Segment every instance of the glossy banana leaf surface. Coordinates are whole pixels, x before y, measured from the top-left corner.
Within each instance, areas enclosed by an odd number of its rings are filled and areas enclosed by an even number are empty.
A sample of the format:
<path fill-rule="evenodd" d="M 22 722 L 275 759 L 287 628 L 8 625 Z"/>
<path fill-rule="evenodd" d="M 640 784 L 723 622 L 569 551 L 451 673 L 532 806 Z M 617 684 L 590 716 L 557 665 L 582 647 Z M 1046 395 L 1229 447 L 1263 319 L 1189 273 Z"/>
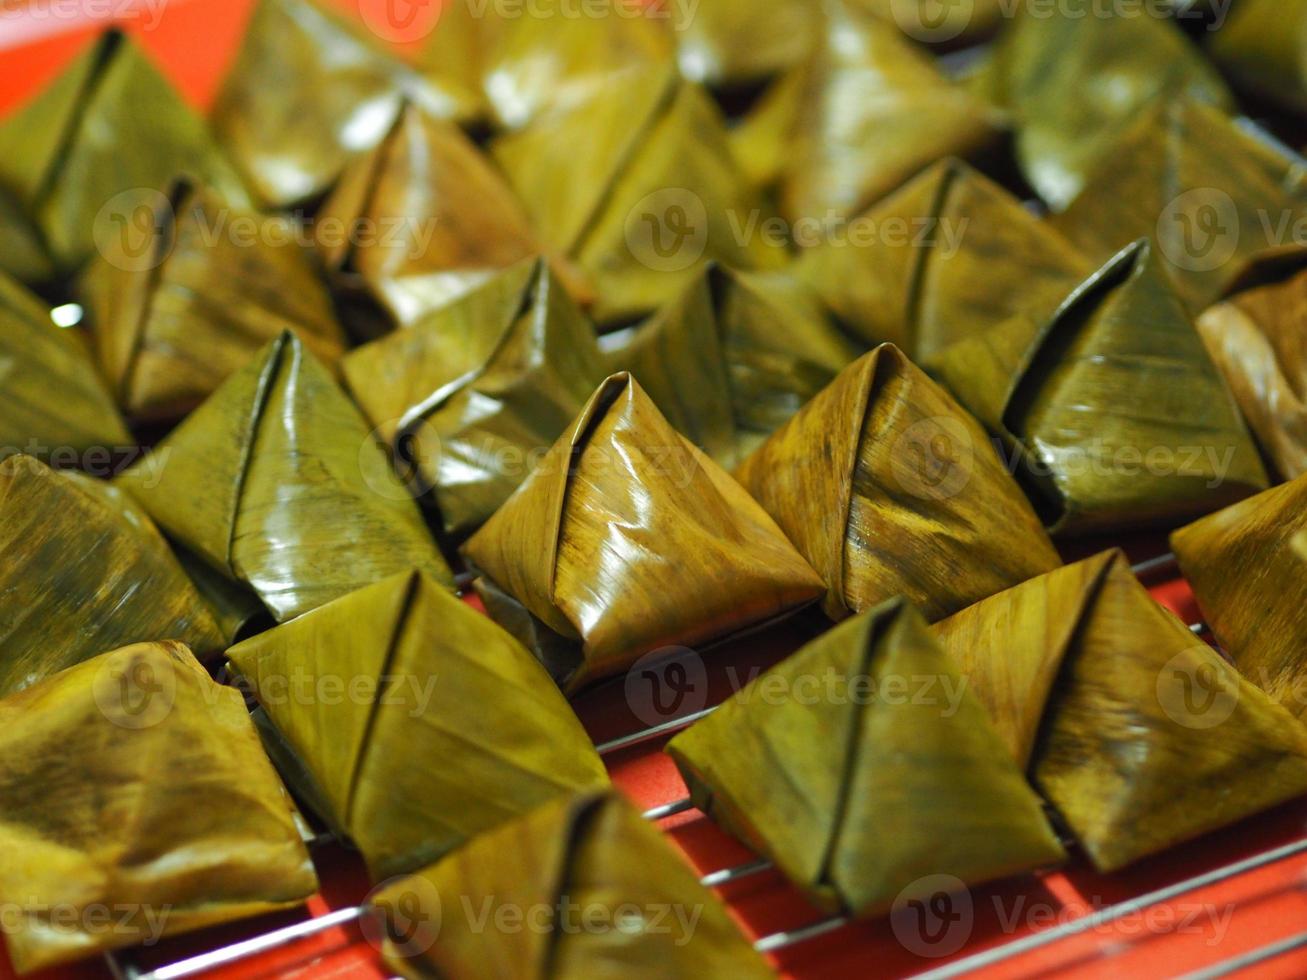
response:
<path fill-rule="evenodd" d="M 743 937 L 720 900 L 701 885 L 681 854 L 618 793 L 582 793 L 542 805 L 529 814 L 486 833 L 439 862 L 374 894 L 371 904 L 385 939 L 383 954 L 389 967 L 409 980 L 472 976 L 541 980 L 586 980 L 625 977 L 679 980 L 701 977 L 768 978 L 774 973 Z M 488 928 L 478 913 L 485 908 L 521 910 L 528 928 Z"/>
<path fill-rule="evenodd" d="M 232 647 L 229 658 L 311 776 L 330 809 L 325 818 L 355 841 L 376 880 L 416 870 L 490 828 L 517 817 L 555 796 L 607 785 L 607 774 L 585 731 L 542 666 L 508 634 L 421 573 L 399 573 Z M 348 693 L 344 700 L 324 697 L 327 682 L 339 683 Z"/>
<path fill-rule="evenodd" d="M 854 8 L 868 11 L 895 25 L 908 39 L 935 47 L 958 47 L 982 41 L 997 31 L 1014 10 L 1020 10 L 1021 0 L 963 0 L 959 2 L 940 3 L 935 0 L 844 0 Z"/>
<path fill-rule="evenodd" d="M 1293 249 L 1277 261 L 1263 262 L 1264 270 L 1254 267 L 1226 299 L 1205 311 L 1195 322 L 1207 348 L 1228 383 L 1243 414 L 1263 451 L 1281 477 L 1291 479 L 1307 472 L 1307 330 L 1302 329 L 1307 320 L 1307 249 Z"/>
<path fill-rule="evenodd" d="M 729 832 L 771 857 L 786 876 L 820 906 L 865 917 L 883 912 L 927 877 L 950 874 L 969 886 L 1059 863 L 1065 856 L 1036 796 L 957 670 L 910 603 L 896 598 L 836 627 L 760 677 L 708 717 L 672 740 L 667 749 L 681 770 L 696 805 Z M 899 688 L 914 678 L 929 688 L 905 697 Z"/>
<path fill-rule="evenodd" d="M 1307 719 L 1307 624 L 1302 613 L 1307 606 L 1307 583 L 1302 555 L 1293 542 L 1307 530 L 1307 475 L 1290 481 L 1174 532 L 1170 539 L 1181 566 L 1218 641 L 1242 674 L 1297 716 Z"/>
<path fill-rule="evenodd" d="M 1228 20 L 1207 40 L 1206 49 L 1216 63 L 1234 79 L 1237 85 L 1299 114 L 1307 113 L 1307 5 L 1301 0 L 1242 0 L 1229 11 Z"/>
<path fill-rule="evenodd" d="M 904 594 L 932 621 L 1058 566 L 1061 562 L 1034 510 L 978 423 L 942 389 L 892 345 L 882 345 L 851 365 L 743 463 L 735 475 L 826 582 L 825 612 L 836 620 L 867 609 Z"/>
<path fill-rule="evenodd" d="M 150 216 L 124 240 L 112 240 L 86 272 L 80 291 L 92 322 L 100 364 L 125 412 L 135 420 L 174 421 L 197 407 L 231 375 L 286 330 L 294 330 L 309 349 L 330 366 L 343 354 L 345 335 L 335 317 L 331 297 L 285 221 L 233 207 L 215 193 L 182 180 L 168 188 L 168 195 L 146 190 L 140 205 Z"/>
<path fill-rule="evenodd" d="M 277 621 L 284 621 L 398 571 L 417 568 L 452 587 L 452 575 L 423 521 L 418 506 L 392 469 L 386 451 L 370 432 L 367 422 L 296 335 L 286 332 L 226 382 L 144 459 L 118 477 L 116 482 L 134 497 L 164 531 L 217 570 L 256 594 Z"/>
<path fill-rule="evenodd" d="M 701 0 L 694 8 L 683 2 L 671 6 L 671 25 L 676 41 L 676 57 L 681 74 L 692 81 L 725 90 L 764 83 L 804 61 L 818 41 L 820 3 L 813 0 L 772 0 L 762 17 L 758 6 L 746 0 Z"/>
<path fill-rule="evenodd" d="M 1027 210 L 1017 198 L 960 160 L 950 159 L 933 165 L 851 221 L 847 233 L 804 250 L 794 268 L 796 276 L 811 285 L 844 326 L 867 344 L 894 343 L 914 358 L 923 359 L 960 340 L 974 336 L 1025 309 L 1051 313 L 1080 281 L 1091 272 L 1094 265 L 1049 225 Z"/>
<path fill-rule="evenodd" d="M 1055 211 L 1064 210 L 1101 167 L 1117 173 L 1123 166 L 1113 149 L 1124 131 L 1151 107 L 1181 99 L 1200 101 L 1223 111 L 1233 111 L 1235 101 L 1216 70 L 1175 23 L 1136 8 L 1091 16 L 1070 7 L 1052 11 L 1029 8 L 1018 14 L 1000 36 L 981 78 L 988 94 L 1012 114 L 1016 135 L 1016 159 L 1027 181 Z"/>
<path fill-rule="evenodd" d="M 555 677 L 570 692 L 593 680 L 620 672 L 643 655 L 674 643 L 694 648 L 773 621 L 813 602 L 823 592 L 820 580 L 764 511 L 729 475 L 672 428 L 640 386 L 627 374 L 610 377 L 509 500 L 462 548 L 467 560 L 524 610 L 514 624 L 534 623 L 563 639 L 566 653 L 548 652 L 532 643 Z"/>
<path fill-rule="evenodd" d="M 421 496 L 435 505 L 443 531 L 452 538 L 462 538 L 485 522 L 507 499 L 578 414 L 606 375 L 592 326 L 544 262 L 529 259 L 502 272 L 461 299 L 431 313 L 410 327 L 354 350 L 342 363 L 346 382 L 354 398 L 394 454 L 398 468 Z"/>
<path fill-rule="evenodd" d="M 1035 784 L 1063 819 L 1095 866 L 1106 873 L 1297 796 L 1307 790 L 1307 729 L 1256 688 L 1150 596 L 1134 576 L 1124 555 L 1116 550 L 1058 570 L 983 601 L 932 628 L 976 697 L 988 708 L 1016 759 L 1028 762 Z"/>
<path fill-rule="evenodd" d="M 0 273 L 0 380 L 0 457 L 19 451 L 37 454 L 56 451 L 80 453 L 94 449 L 128 448 L 134 443 L 81 337 L 55 326 L 44 303 L 15 281 Z"/>
<path fill-rule="evenodd" d="M 211 185 L 234 205 L 249 206 L 249 196 L 236 172 L 218 148 L 207 128 L 130 37 L 110 28 L 33 99 L 0 122 L 0 182 L 32 216 L 60 273 L 73 273 L 100 248 L 118 238 L 126 239 L 140 215 L 129 192 L 163 186 L 183 172 Z"/>
<path fill-rule="evenodd" d="M 29 285 L 38 285 L 50 283 L 56 278 L 55 270 L 36 226 L 17 199 L 0 185 L 0 272 Z"/>
<path fill-rule="evenodd" d="M 210 611 L 151 522 L 120 492 L 87 477 L 57 472 L 31 456 L 14 455 L 0 463 L 0 547 L 5 557 L 0 573 L 0 696 L 12 693 L 111 648 L 163 637 L 184 641 L 203 656 L 213 655 L 224 643 Z"/>
<path fill-rule="evenodd" d="M 1231 394 L 1167 276 L 1156 247 L 1143 240 L 1123 250 L 1076 289 L 1050 318 L 1042 321 L 1023 315 L 945 350 L 926 366 L 1019 458 L 1021 478 L 1052 531 L 1068 535 L 1174 522 L 1218 509 L 1267 487 L 1267 478 L 1255 446 Z"/>
<path fill-rule="evenodd" d="M 208 926 L 296 906 L 317 890 L 316 875 L 293 818 L 292 804 L 264 753 L 239 692 L 214 683 L 183 644 L 166 642 L 127 646 L 73 667 L 0 702 L 0 846 L 7 857 L 0 865 L 0 897 L 11 910 L 3 924 L 8 952 L 19 974 Z"/>
<path fill-rule="evenodd" d="M 276 209 L 310 204 L 323 197 L 351 160 L 373 148 L 389 131 L 405 99 L 442 118 L 460 115 L 460 100 L 406 66 L 363 30 L 312 0 L 260 0 L 250 19 L 241 48 L 212 109 L 211 121 L 218 140 L 238 166 L 263 205 Z"/>

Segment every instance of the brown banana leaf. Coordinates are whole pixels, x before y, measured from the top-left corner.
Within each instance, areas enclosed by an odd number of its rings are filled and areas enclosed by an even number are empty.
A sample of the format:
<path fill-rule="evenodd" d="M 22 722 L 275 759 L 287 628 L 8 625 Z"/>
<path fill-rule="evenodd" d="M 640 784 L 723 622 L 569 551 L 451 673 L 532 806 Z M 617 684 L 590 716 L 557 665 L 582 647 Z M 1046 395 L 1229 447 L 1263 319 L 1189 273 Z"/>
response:
<path fill-rule="evenodd" d="M 229 647 L 250 631 L 266 625 L 269 618 L 266 608 L 256 595 L 212 566 L 206 561 L 184 547 L 173 543 L 173 549 L 178 561 L 211 612 L 223 641 L 223 647 Z"/>
<path fill-rule="evenodd" d="M 231 648 L 228 656 L 323 793 L 331 825 L 341 828 L 360 848 L 375 880 L 414 871 L 482 832 L 521 815 L 555 796 L 608 785 L 607 774 L 585 731 L 544 670 L 525 649 L 500 628 L 421 573 L 399 573 Z M 328 700 L 322 693 L 330 680 L 360 695 Z"/>
<path fill-rule="evenodd" d="M 652 69 L 604 87 L 589 99 L 495 142 L 492 151 L 530 213 L 538 235 L 551 249 L 572 259 L 596 294 L 592 314 L 599 323 L 627 322 L 661 308 L 711 260 L 745 269 L 776 269 L 788 260 L 783 248 L 774 247 L 755 229 L 766 216 L 760 196 L 748 186 L 737 167 L 720 114 L 705 92 L 666 69 Z"/>
<path fill-rule="evenodd" d="M 1013 754 L 1028 765 L 1037 787 L 1058 811 L 1098 870 L 1109 872 L 1307 792 L 1307 729 L 1243 678 L 1143 589 L 1121 551 L 1111 551 L 1033 580 L 979 603 L 934 627 L 935 636 L 957 660 L 968 687 L 991 712 Z"/>
<path fill-rule="evenodd" d="M 691 980 L 705 976 L 766 980 L 774 973 L 743 937 L 718 898 L 701 885 L 681 854 L 619 794 L 613 792 L 581 794 L 543 805 L 527 815 L 485 834 L 436 865 L 391 884 L 371 898 L 373 910 L 382 919 L 383 955 L 388 967 L 410 980 L 430 980 L 437 977 L 481 977 L 520 980 L 589 980 L 621 976 L 643 980 Z M 489 908 L 519 911 L 526 917 L 528 928 L 486 926 L 478 911 Z M 648 926 L 631 928 L 633 914 Z M 579 919 L 580 910 L 590 910 L 584 923 Z"/>
<path fill-rule="evenodd" d="M 1136 11 L 1101 17 L 1025 9 L 1003 33 L 982 75 L 988 95 L 1012 114 L 1016 132 L 1015 157 L 1027 181 L 1055 211 L 1064 210 L 1101 166 L 1114 174 L 1122 167 L 1115 146 L 1125 130 L 1151 107 L 1188 97 L 1227 112 L 1235 110 L 1235 101 L 1220 76 L 1176 24 Z"/>
<path fill-rule="evenodd" d="M 363 29 L 312 0 L 260 0 L 248 25 L 239 53 L 218 95 L 211 114 L 213 129 L 264 205 L 277 209 L 313 203 L 328 191 L 350 160 L 373 148 L 391 128 L 401 106 L 407 99 L 438 117 L 456 117 L 462 109 L 457 93 L 443 91 L 380 47 Z"/>
<path fill-rule="evenodd" d="M 604 382 L 578 417 L 508 501 L 463 547 L 464 554 L 490 581 L 524 608 L 522 620 L 538 622 L 541 631 L 558 635 L 566 656 L 533 645 L 555 678 L 571 693 L 590 681 L 621 672 L 642 655 L 668 645 L 699 646 L 773 621 L 813 602 L 822 592 L 821 582 L 762 509 L 728 475 L 670 426 L 643 390 L 627 375 L 618 373 Z"/>
<path fill-rule="evenodd" d="M 80 289 L 95 332 L 100 363 L 126 413 L 137 420 L 164 421 L 180 418 L 202 403 L 225 380 L 285 330 L 294 330 L 313 353 L 332 366 L 343 352 L 346 337 L 336 319 L 331 298 L 284 221 L 235 208 L 210 190 L 180 179 L 158 198 L 146 239 L 131 243 L 114 241 L 88 269 Z"/>
<path fill-rule="evenodd" d="M 0 185 L 0 273 L 9 275 L 26 284 L 35 286 L 52 283 L 57 277 L 51 260 L 41 239 L 40 232 L 15 198 Z"/>
<path fill-rule="evenodd" d="M 235 206 L 250 206 L 249 196 L 236 172 L 221 153 L 205 125 L 130 38 L 117 29 L 109 29 L 32 100 L 0 123 L 0 181 L 33 217 L 61 274 L 73 273 L 105 243 L 130 236 L 139 212 L 118 195 L 143 188 L 162 187 L 179 174 L 187 174 L 212 186 Z"/>
<path fill-rule="evenodd" d="M 84 345 L 72 332 L 56 328 L 45 305 L 15 281 L 0 273 L 0 362 L 6 366 L 0 373 L 0 457 L 23 450 L 37 455 L 56 450 L 110 449 L 135 445 Z"/>
<path fill-rule="evenodd" d="M 1307 604 L 1307 582 L 1301 552 L 1295 550 L 1294 539 L 1307 531 L 1307 478 L 1306 474 L 1174 532 L 1170 541 L 1212 631 L 1241 673 L 1300 718 L 1307 718 L 1307 625 L 1302 614 Z"/>
<path fill-rule="evenodd" d="M 951 875 L 971 886 L 1058 863 L 1066 857 L 1033 792 L 960 674 L 911 605 L 899 597 L 836 627 L 763 675 L 708 717 L 672 740 L 666 749 L 681 770 L 696 805 L 725 829 L 772 859 L 787 877 L 822 908 L 865 917 L 887 912 L 896 899 L 931 875 Z M 893 693 L 910 678 L 918 679 L 913 696 Z"/>
<path fill-rule="evenodd" d="M 1231 11 L 1220 29 L 1207 37 L 1206 50 L 1217 64 L 1232 77 L 1239 86 L 1297 113 L 1307 112 L 1307 6 L 1299 0 L 1242 0 Z"/>
<path fill-rule="evenodd" d="M 1307 472 L 1307 331 L 1302 328 L 1307 319 L 1307 249 L 1298 248 L 1259 264 L 1247 272 L 1228 298 L 1204 312 L 1195 322 L 1208 350 L 1233 392 L 1236 400 L 1264 452 L 1281 476 L 1289 480 Z"/>
<path fill-rule="evenodd" d="M 941 352 L 927 367 L 1021 460 L 1019 475 L 1054 533 L 1072 534 L 1171 523 L 1211 511 L 1265 488 L 1268 482 L 1260 458 L 1231 395 L 1167 277 L 1155 247 L 1142 240 L 1123 250 L 1073 292 L 1055 314 L 1042 321 L 1023 315 Z"/>
<path fill-rule="evenodd" d="M 853 363 L 743 463 L 735 475 L 827 583 L 824 610 L 834 620 L 862 611 L 903 594 L 933 621 L 1060 565 L 1060 559 L 1026 497 L 992 447 L 984 430 L 941 388 L 891 345 L 883 345 Z"/>
<path fill-rule="evenodd" d="M 452 586 L 452 575 L 423 522 L 417 505 L 391 468 L 385 449 L 374 439 L 365 420 L 296 335 L 287 332 L 236 373 L 144 459 L 118 477 L 116 482 L 139 502 L 164 531 L 214 568 L 255 593 L 277 621 L 284 621 L 398 571 L 415 567 Z"/>
<path fill-rule="evenodd" d="M 1100 261 L 1139 237 L 1153 237 L 1180 294 L 1194 316 L 1221 297 L 1230 283 L 1256 255 L 1281 246 L 1294 218 L 1307 206 L 1307 173 L 1297 161 L 1214 107 L 1184 99 L 1163 102 L 1140 116 L 1124 131 L 1065 212 L 1052 217 L 1050 221 L 1087 255 Z"/>
<path fill-rule="evenodd" d="M 578 413 L 605 376 L 592 326 L 543 262 L 529 260 L 505 270 L 471 293 L 411 326 L 353 351 L 343 362 L 343 373 L 354 398 L 390 448 L 401 471 L 410 474 L 424 497 L 435 504 L 444 533 L 460 539 L 481 525 L 503 504 Z"/>
<path fill-rule="evenodd" d="M 716 88 L 731 89 L 764 82 L 802 63 L 819 40 L 817 6 L 809 0 L 771 0 L 765 11 L 746 0 L 703 0 L 690 9 L 683 2 L 670 8 L 672 18 L 681 21 L 672 25 L 677 45 L 677 61 L 682 75 L 695 82 Z"/>
<path fill-rule="evenodd" d="M 189 581 L 162 536 L 142 513 L 108 485 L 77 475 L 58 473 L 32 457 L 17 454 L 0 463 L 0 550 L 5 555 L 0 588 L 0 697 L 18 691 L 56 672 L 116 647 L 160 638 L 180 639 L 207 657 L 222 649 L 223 639 L 209 609 Z"/>
<path fill-rule="evenodd" d="M 1023 207 L 1019 200 L 960 160 L 946 160 L 934 165 L 852 221 L 849 236 L 805 250 L 795 267 L 795 275 L 811 284 L 845 327 L 868 344 L 892 342 L 915 358 L 925 359 L 958 340 L 975 335 L 1026 309 L 1050 314 L 1094 266 L 1058 233 Z M 870 237 L 852 237 L 859 225 Z"/>
<path fill-rule="evenodd" d="M 263 751 L 239 692 L 215 684 L 182 643 L 166 642 L 127 646 L 78 665 L 0 702 L 0 847 L 9 858 L 0 865 L 0 898 L 12 912 L 3 922 L 8 952 L 18 974 L 225 922 L 296 906 L 317 890 L 316 875 L 295 823 L 292 804 Z"/>

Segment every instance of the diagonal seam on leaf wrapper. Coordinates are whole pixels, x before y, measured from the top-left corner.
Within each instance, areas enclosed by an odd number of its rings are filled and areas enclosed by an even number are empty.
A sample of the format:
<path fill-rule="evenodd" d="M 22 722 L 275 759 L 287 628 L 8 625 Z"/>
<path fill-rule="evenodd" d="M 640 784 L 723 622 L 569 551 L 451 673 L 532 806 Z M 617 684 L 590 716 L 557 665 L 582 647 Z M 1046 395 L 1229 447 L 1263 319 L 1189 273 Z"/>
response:
<path fill-rule="evenodd" d="M 569 884 L 572 879 L 571 871 L 575 863 L 575 859 L 585 836 L 585 832 L 598 816 L 607 799 L 607 795 L 595 793 L 579 801 L 570 811 L 568 836 L 564 847 L 557 851 L 560 863 L 554 871 L 555 886 L 553 893 L 554 902 L 550 916 L 557 917 L 560 901 L 569 895 Z M 561 942 L 561 929 L 551 928 L 547 947 L 545 951 L 542 976 L 553 976 Z"/>

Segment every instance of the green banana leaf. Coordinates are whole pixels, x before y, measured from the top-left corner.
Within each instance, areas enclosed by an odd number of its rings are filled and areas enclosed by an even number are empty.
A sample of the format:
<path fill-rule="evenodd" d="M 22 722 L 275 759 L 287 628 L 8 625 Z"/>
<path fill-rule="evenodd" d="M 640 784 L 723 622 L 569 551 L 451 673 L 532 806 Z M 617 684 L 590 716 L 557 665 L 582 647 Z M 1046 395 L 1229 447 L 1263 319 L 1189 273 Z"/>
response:
<path fill-rule="evenodd" d="M 1301 0 L 1240 0 L 1230 12 L 1222 27 L 1207 38 L 1206 49 L 1214 62 L 1231 76 L 1239 86 L 1299 114 L 1307 112 L 1307 5 Z"/>

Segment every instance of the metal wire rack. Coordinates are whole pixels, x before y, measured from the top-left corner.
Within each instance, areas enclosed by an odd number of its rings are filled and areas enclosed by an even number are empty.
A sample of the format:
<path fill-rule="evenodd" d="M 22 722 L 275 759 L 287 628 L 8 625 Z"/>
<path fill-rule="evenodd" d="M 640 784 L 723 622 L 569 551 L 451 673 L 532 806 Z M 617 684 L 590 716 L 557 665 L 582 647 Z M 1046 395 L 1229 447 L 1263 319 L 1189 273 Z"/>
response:
<path fill-rule="evenodd" d="M 913 975 L 913 980 L 948 980 L 969 975 L 1113 923 L 1185 895 L 1307 853 L 1307 836 L 1135 897 Z M 124 961 L 130 950 L 107 953 L 104 959 L 116 980 L 181 980 L 282 948 L 335 928 L 359 922 L 368 912 L 362 906 L 341 909 L 145 971 Z M 1185 976 L 1180 980 L 1219 980 L 1307 947 L 1307 930 L 1221 961 Z M 761 954 L 775 953 L 837 931 L 851 922 L 846 915 L 831 915 L 756 938 L 753 945 Z M 713 706 L 597 744 L 596 749 L 603 758 L 681 731 L 714 712 Z M 700 879 L 703 886 L 713 889 L 774 869 L 771 861 L 758 857 L 705 874 Z M 689 798 L 679 798 L 644 811 L 643 818 L 656 823 L 697 809 Z M 1175 555 L 1167 553 L 1131 566 L 1138 578 L 1145 579 L 1176 569 Z M 329 833 L 307 839 L 310 849 L 333 840 Z M 1189 625 L 1196 635 L 1209 633 L 1206 623 L 1198 622 Z"/>

